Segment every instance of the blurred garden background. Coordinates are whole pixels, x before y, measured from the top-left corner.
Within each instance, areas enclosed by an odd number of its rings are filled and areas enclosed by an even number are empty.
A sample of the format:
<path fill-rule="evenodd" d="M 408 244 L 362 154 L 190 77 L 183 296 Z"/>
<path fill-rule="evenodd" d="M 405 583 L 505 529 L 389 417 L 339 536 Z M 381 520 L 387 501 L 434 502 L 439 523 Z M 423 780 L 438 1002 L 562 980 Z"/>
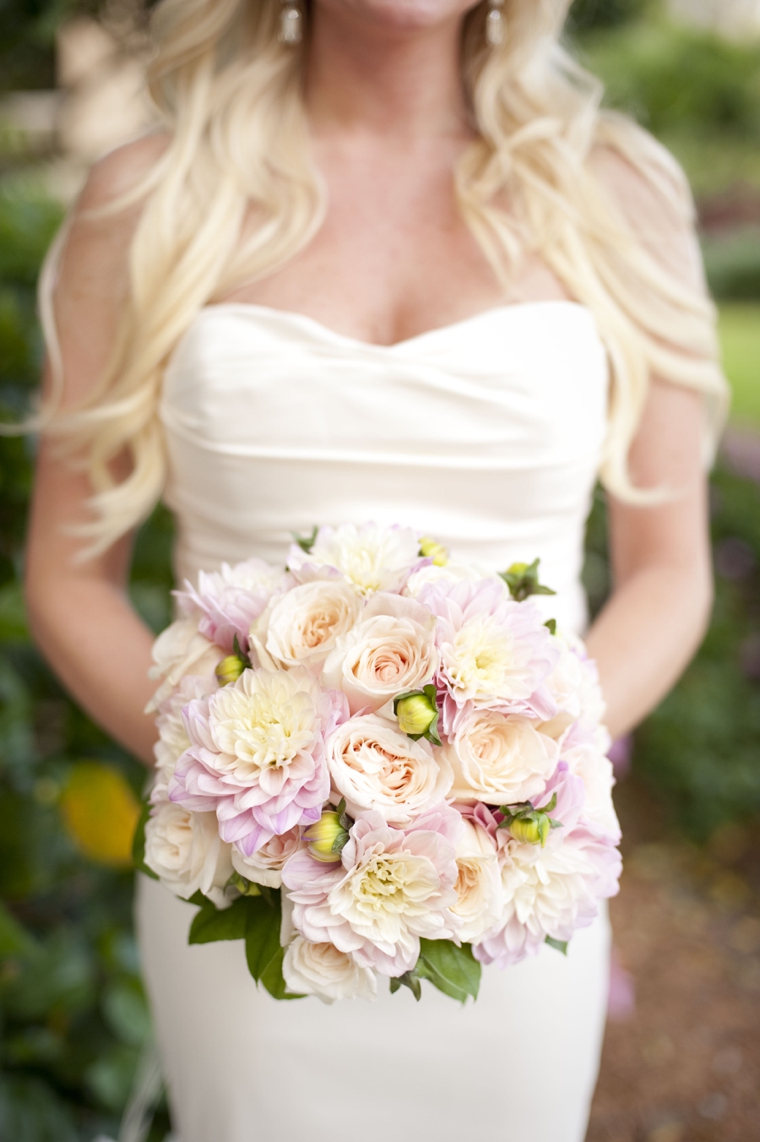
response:
<path fill-rule="evenodd" d="M 704 647 L 675 691 L 636 734 L 632 749 L 618 751 L 618 804 L 625 832 L 626 873 L 613 910 L 617 950 L 604 1061 L 589 1142 L 754 1142 L 760 1118 L 760 604 L 760 0 L 575 0 L 569 33 L 575 52 L 606 82 L 608 103 L 631 112 L 673 150 L 693 182 L 709 282 L 718 303 L 726 368 L 734 391 L 732 419 L 712 481 L 712 522 L 717 581 L 716 611 Z M 35 441 L 5 436 L 0 446 L 0 1140 L 11 1142 L 89 1142 L 101 1131 L 114 1136 L 150 1029 L 131 924 L 131 842 L 144 770 L 87 720 L 61 690 L 29 640 L 22 601 L 23 540 Z M 141 88 L 145 12 L 137 0 L 0 0 L 0 417 L 12 422 L 29 410 L 42 354 L 33 293 L 41 259 L 90 161 L 140 131 L 150 114 Z M 159 509 L 138 537 L 132 584 L 134 603 L 156 630 L 169 615 L 171 520 Z M 586 578 L 593 607 L 601 605 L 608 587 L 603 500 L 599 495 L 589 527 Z M 158 1142 L 170 1127 L 160 1103 L 150 1137 Z"/>

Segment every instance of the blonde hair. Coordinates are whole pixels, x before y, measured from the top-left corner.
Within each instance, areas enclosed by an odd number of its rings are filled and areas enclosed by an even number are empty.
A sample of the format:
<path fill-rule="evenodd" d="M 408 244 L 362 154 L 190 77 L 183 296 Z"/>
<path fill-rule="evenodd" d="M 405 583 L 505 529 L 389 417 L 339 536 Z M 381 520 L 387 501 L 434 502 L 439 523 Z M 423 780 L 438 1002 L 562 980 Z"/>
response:
<path fill-rule="evenodd" d="M 151 21 L 156 50 L 149 72 L 149 87 L 169 131 L 169 144 L 146 178 L 115 206 L 145 200 L 130 250 L 130 295 L 110 364 L 92 397 L 71 412 L 52 411 L 46 426 L 84 456 L 94 489 L 92 521 L 84 528 L 92 553 L 102 551 L 149 513 L 164 488 L 166 464 L 158 404 L 166 361 L 200 309 L 245 282 L 266 277 L 305 247 L 324 218 L 325 193 L 310 162 L 301 90 L 303 44 L 296 48 L 278 42 L 279 0 L 161 0 Z M 592 309 L 610 358 L 612 378 L 608 434 L 601 473 L 606 488 L 624 499 L 643 497 L 629 479 L 627 458 L 653 374 L 700 391 L 708 398 L 710 437 L 714 442 L 726 404 L 726 390 L 718 359 L 713 305 L 653 257 L 627 224 L 587 162 L 593 146 L 603 143 L 623 155 L 684 221 L 693 215 L 689 191 L 677 165 L 653 139 L 624 118 L 599 111 L 601 86 L 572 60 L 559 41 L 570 0 L 506 0 L 503 11 L 510 34 L 499 48 L 485 48 L 485 2 L 466 15 L 462 43 L 462 76 L 478 138 L 459 159 L 454 184 L 463 216 L 506 288 L 526 246 L 540 255 L 576 300 Z M 41 310 L 54 371 L 61 373 L 52 314 L 53 281 L 61 238 L 41 279 Z M 110 461 L 126 449 L 131 457 L 131 472 L 119 482 L 111 476 Z M 258 225 L 240 239 L 248 205 L 256 207 Z M 499 203 L 509 198 L 509 214 Z"/>

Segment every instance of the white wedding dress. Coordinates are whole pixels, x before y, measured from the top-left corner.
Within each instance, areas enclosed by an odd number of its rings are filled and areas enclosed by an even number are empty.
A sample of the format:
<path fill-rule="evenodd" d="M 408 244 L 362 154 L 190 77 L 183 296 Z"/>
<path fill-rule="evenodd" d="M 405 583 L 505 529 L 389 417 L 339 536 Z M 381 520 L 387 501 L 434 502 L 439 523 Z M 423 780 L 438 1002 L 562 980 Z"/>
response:
<path fill-rule="evenodd" d="M 564 627 L 582 631 L 586 612 L 580 580 L 584 526 L 605 433 L 608 374 L 605 354 L 590 311 L 572 302 L 554 301 L 505 306 L 387 347 L 361 343 L 300 315 L 242 303 L 204 308 L 178 347 L 167 370 L 161 410 L 171 466 L 166 500 L 177 515 L 177 577 L 256 555 L 282 564 L 292 533 L 309 534 L 314 524 L 373 521 L 414 526 L 445 544 L 455 556 L 500 567 L 541 557 L 541 578 L 559 592 L 544 604 Z M 137 916 L 144 974 L 151 1001 L 178 1142 L 330 1142 L 339 1137 L 365 1142 L 582 1142 L 597 1072 L 606 1009 L 609 939 L 606 913 L 572 940 L 567 958 L 546 946 L 539 955 L 505 971 L 484 968 L 479 1000 L 463 1007 L 425 983 L 419 1005 L 406 988 L 371 1003 L 357 1000 L 325 1005 L 315 998 L 276 1003 L 247 973 L 242 942 L 188 947 L 187 932 L 194 910 L 155 882 L 140 877 Z"/>

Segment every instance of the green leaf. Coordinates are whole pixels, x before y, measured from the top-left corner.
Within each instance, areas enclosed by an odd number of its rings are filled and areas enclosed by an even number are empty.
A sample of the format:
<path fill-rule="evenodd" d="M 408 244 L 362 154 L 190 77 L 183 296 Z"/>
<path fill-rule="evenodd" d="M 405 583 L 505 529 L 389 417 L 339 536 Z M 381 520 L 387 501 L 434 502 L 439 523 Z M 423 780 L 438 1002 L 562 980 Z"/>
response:
<path fill-rule="evenodd" d="M 292 534 L 296 544 L 306 553 L 310 553 L 317 537 L 319 528 L 315 524 L 310 535 L 306 537 L 301 537 L 293 531 Z"/>
<path fill-rule="evenodd" d="M 37 949 L 38 945 L 34 938 L 13 915 L 0 900 L 0 957 L 8 957 L 18 955 L 26 955 L 33 954 Z"/>
<path fill-rule="evenodd" d="M 218 910 L 210 901 L 206 901 L 194 918 L 191 925 L 188 940 L 189 944 L 199 944 L 227 940 L 244 939 L 246 934 L 248 904 L 258 898 L 240 897 L 228 909 Z"/>
<path fill-rule="evenodd" d="M 422 938 L 420 957 L 414 971 L 417 977 L 427 979 L 442 992 L 463 1003 L 470 996 L 477 999 L 481 975 L 481 965 L 474 958 L 470 944 L 464 944 L 459 947 L 447 940 L 433 941 Z"/>
<path fill-rule="evenodd" d="M 412 971 L 408 971 L 399 977 L 392 977 L 390 980 L 390 988 L 391 994 L 395 994 L 403 985 L 412 991 L 416 1001 L 420 1002 L 421 996 L 421 988 L 420 979 L 425 977 L 416 974 L 416 967 Z"/>
<path fill-rule="evenodd" d="M 281 911 L 279 894 L 272 893 L 272 905 L 262 897 L 247 898 L 247 919 L 245 936 L 246 946 L 246 960 L 251 975 L 256 982 L 260 982 L 275 999 L 293 999 L 303 997 L 287 991 L 282 972 L 282 965 L 285 951 L 280 942 Z"/>
<path fill-rule="evenodd" d="M 569 941 L 561 941 L 549 936 L 545 937 L 545 943 L 558 951 L 563 955 L 567 955 Z"/>
<path fill-rule="evenodd" d="M 551 618 L 544 623 L 544 625 L 549 631 L 552 636 L 556 635 L 557 624 L 556 619 Z"/>
<path fill-rule="evenodd" d="M 150 816 L 151 804 L 146 800 L 142 804 L 141 811 L 134 833 L 132 848 L 133 863 L 136 870 L 155 880 L 160 879 L 157 875 L 145 862 L 145 831 L 147 822 Z"/>

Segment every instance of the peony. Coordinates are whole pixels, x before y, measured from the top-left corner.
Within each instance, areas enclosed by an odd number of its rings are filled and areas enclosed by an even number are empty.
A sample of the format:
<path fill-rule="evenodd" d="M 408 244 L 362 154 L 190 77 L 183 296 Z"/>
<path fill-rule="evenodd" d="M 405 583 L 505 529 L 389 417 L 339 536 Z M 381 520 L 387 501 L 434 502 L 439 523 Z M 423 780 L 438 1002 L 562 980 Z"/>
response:
<path fill-rule="evenodd" d="M 554 771 L 558 758 L 558 749 L 556 743 L 536 730 L 529 719 L 520 715 L 506 715 L 497 711 L 472 708 L 457 723 L 451 742 L 441 751 L 451 763 L 454 775 L 452 792 L 460 801 L 476 800 L 495 805 L 510 804 L 533 798 L 543 791 L 547 780 Z"/>
<path fill-rule="evenodd" d="M 252 632 L 262 643 L 273 660 L 285 667 L 300 664 L 312 666 L 319 665 L 334 647 L 336 638 L 347 633 L 357 620 L 362 604 L 355 591 L 343 581 L 316 581 L 298 585 L 274 599 L 254 625 Z"/>
<path fill-rule="evenodd" d="M 453 776 L 449 763 L 440 753 L 437 758 L 430 745 L 424 741 L 414 741 L 400 732 L 394 723 L 378 715 L 365 715 L 352 718 L 336 728 L 327 741 L 327 756 L 333 787 L 345 798 L 349 814 L 356 816 L 365 810 L 375 810 L 390 824 L 405 824 L 447 795 L 451 787 Z"/>
<path fill-rule="evenodd" d="M 169 697 L 182 678 L 187 675 L 212 676 L 220 657 L 219 649 L 198 631 L 198 623 L 192 619 L 180 619 L 171 624 L 155 640 L 152 650 L 153 664 L 147 674 L 153 680 L 162 679 L 161 684 L 146 708 L 145 713 L 154 713 Z"/>
<path fill-rule="evenodd" d="M 605 704 L 600 690 L 596 665 L 588 656 L 581 640 L 564 632 L 557 632 L 556 643 L 560 650 L 560 658 L 546 683 L 557 705 L 558 712 L 542 731 L 558 738 L 575 720 L 581 719 L 600 723 L 604 716 Z"/>
<path fill-rule="evenodd" d="M 185 614 L 197 616 L 199 632 L 227 651 L 232 651 L 235 635 L 243 649 L 247 649 L 249 629 L 252 623 L 262 612 L 273 595 L 284 591 L 291 583 L 289 577 L 262 560 L 254 558 L 233 566 L 223 563 L 219 572 L 199 572 L 197 588 L 186 582 L 184 591 L 176 593 L 181 608 Z"/>
<path fill-rule="evenodd" d="M 507 712 L 525 713 L 547 720 L 556 714 L 558 708 L 545 682 L 559 659 L 559 650 L 534 605 L 529 602 L 517 603 L 506 597 L 501 584 L 491 580 L 478 582 L 440 583 L 426 587 L 420 593 L 420 600 L 437 616 L 436 641 L 442 658 L 437 682 L 446 692 L 442 714 L 444 732 L 448 735 L 459 708 L 470 702 L 475 707 L 497 708 Z"/>
<path fill-rule="evenodd" d="M 288 568 L 301 581 L 316 577 L 323 578 L 332 574 L 341 576 L 362 595 L 366 596 L 378 591 L 395 591 L 400 590 L 411 568 L 419 562 L 419 538 L 413 529 L 395 526 L 384 527 L 371 522 L 360 527 L 346 523 L 337 528 L 321 527 L 308 553 L 296 544 L 291 547 L 288 556 Z"/>
<path fill-rule="evenodd" d="M 185 710 L 185 721 L 191 745 L 179 761 L 169 790 L 172 800 L 198 810 L 216 810 L 224 839 L 233 843 L 248 856 L 276 835 L 282 835 L 300 824 L 309 824 L 320 817 L 321 806 L 329 792 L 329 776 L 324 755 L 324 738 L 346 714 L 340 696 L 324 694 L 308 670 L 296 666 L 291 671 L 246 670 L 236 682 L 221 689 L 207 699 L 191 702 Z"/>
<path fill-rule="evenodd" d="M 561 941 L 569 940 L 576 929 L 589 925 L 598 913 L 598 900 L 616 894 L 621 867 L 620 856 L 613 840 L 587 827 L 581 820 L 584 797 L 583 781 L 571 774 L 562 762 L 540 801 L 557 792 L 558 800 L 551 816 L 562 822 L 562 828 L 552 830 L 545 847 L 515 841 L 504 831 L 499 832 L 503 911 L 500 920 L 473 949 L 476 958 L 487 964 L 494 963 L 503 968 L 539 951 L 548 936 Z"/>
<path fill-rule="evenodd" d="M 457 902 L 452 909 L 463 923 L 457 935 L 464 942 L 475 943 L 498 922 L 502 909 L 500 868 L 495 840 L 477 819 L 464 819 L 464 831 L 456 850 L 458 875 L 456 884 Z"/>
<path fill-rule="evenodd" d="M 329 942 L 312 943 L 297 935 L 287 948 L 283 962 L 283 976 L 290 991 L 300 994 L 312 994 L 329 1004 L 336 1000 L 358 998 L 372 1000 L 377 999 L 377 978 L 369 968 L 359 966 L 351 956 L 339 950 Z"/>
<path fill-rule="evenodd" d="M 367 709 L 376 710 L 401 692 L 415 689 L 430 681 L 438 667 L 439 659 L 434 640 L 434 618 L 427 609 L 412 599 L 382 593 L 374 596 L 367 604 L 358 623 L 337 641 L 324 666 L 322 681 L 329 688 L 340 689 L 345 693 L 352 713 Z"/>
<path fill-rule="evenodd" d="M 281 871 L 288 858 L 299 848 L 301 841 L 301 829 L 297 826 L 286 833 L 272 837 L 248 857 L 233 845 L 231 849 L 231 859 L 234 870 L 249 881 L 274 888 L 280 888 L 282 882 Z"/>
<path fill-rule="evenodd" d="M 364 815 L 354 823 L 339 866 L 320 864 L 302 850 L 292 856 L 283 869 L 283 883 L 288 889 L 293 909 L 292 920 L 297 932 L 314 943 L 328 942 L 354 957 L 358 964 L 388 976 L 396 976 L 413 967 L 419 957 L 420 937 L 435 939 L 455 939 L 461 921 L 452 910 L 457 901 L 455 885 L 457 881 L 456 846 L 462 831 L 462 817 L 445 803 L 422 815 L 404 830 L 389 826 L 377 811 Z"/>
<path fill-rule="evenodd" d="M 175 895 L 188 900 L 199 890 L 219 907 L 227 905 L 223 891 L 233 871 L 229 847 L 220 840 L 217 820 L 215 814 L 193 812 L 169 801 L 163 801 L 153 805 L 145 830 L 145 863 Z"/>

